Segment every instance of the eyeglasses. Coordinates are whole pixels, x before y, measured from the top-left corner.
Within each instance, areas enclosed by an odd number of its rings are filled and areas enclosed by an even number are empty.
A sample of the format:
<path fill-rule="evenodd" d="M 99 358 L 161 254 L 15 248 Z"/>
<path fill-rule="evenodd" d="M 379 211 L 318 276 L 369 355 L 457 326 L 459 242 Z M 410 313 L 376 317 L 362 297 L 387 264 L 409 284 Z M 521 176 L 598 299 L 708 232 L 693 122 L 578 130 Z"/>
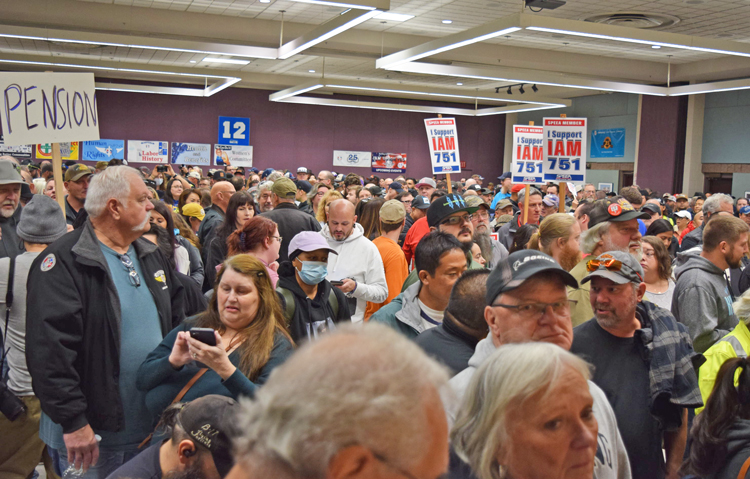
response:
<path fill-rule="evenodd" d="M 447 225 L 454 226 L 459 225 L 465 222 L 470 223 L 474 215 L 468 214 L 460 216 L 453 216 L 448 218 L 440 223 L 442 225 Z"/>
<path fill-rule="evenodd" d="M 377 453 L 373 453 L 373 455 L 376 459 L 408 479 L 419 479 L 409 472 L 393 464 L 389 461 L 382 455 Z M 437 479 L 446 479 L 450 476 L 446 473 L 437 477 Z"/>
<path fill-rule="evenodd" d="M 620 271 L 624 268 L 635 274 L 642 282 L 643 280 L 640 274 L 635 270 L 629 266 L 625 264 L 620 261 L 613 258 L 609 258 L 604 260 L 592 259 L 587 262 L 587 271 L 592 272 L 597 271 L 602 266 L 608 270 L 616 272 Z"/>
<path fill-rule="evenodd" d="M 487 211 L 481 210 L 482 211 L 478 211 L 472 215 L 474 219 L 475 218 L 483 219 L 487 219 L 489 218 L 489 214 Z"/>
<path fill-rule="evenodd" d="M 128 272 L 129 280 L 132 286 L 138 287 L 142 284 L 139 276 L 130 257 L 126 253 L 120 256 L 121 262 Z"/>
<path fill-rule="evenodd" d="M 655 257 L 655 253 L 652 251 L 644 251 L 643 254 L 643 256 L 650 258 L 651 258 Z"/>
<path fill-rule="evenodd" d="M 279 243 L 281 243 L 283 238 L 281 237 L 283 236 L 271 236 L 269 237 L 277 239 Z"/>
<path fill-rule="evenodd" d="M 553 313 L 559 316 L 568 315 L 571 307 L 576 305 L 578 301 L 570 300 L 566 300 L 550 303 L 535 302 L 533 303 L 525 303 L 517 305 L 511 305 L 498 303 L 490 305 L 493 307 L 501 307 L 506 309 L 515 310 L 516 313 L 525 319 L 537 319 L 541 318 L 548 307 L 552 308 Z"/>

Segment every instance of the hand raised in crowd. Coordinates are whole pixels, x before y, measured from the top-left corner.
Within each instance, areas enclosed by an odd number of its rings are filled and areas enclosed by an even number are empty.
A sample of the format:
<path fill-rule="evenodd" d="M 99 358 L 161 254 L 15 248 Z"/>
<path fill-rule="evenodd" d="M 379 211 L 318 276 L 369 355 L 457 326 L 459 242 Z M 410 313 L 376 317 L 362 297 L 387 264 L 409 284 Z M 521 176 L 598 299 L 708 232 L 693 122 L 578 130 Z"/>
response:
<path fill-rule="evenodd" d="M 175 173 L 173 168 L 171 164 L 169 165 L 167 165 L 167 169 L 166 173 L 171 176 L 175 176 Z"/>
<path fill-rule="evenodd" d="M 96 465 L 99 457 L 99 449 L 98 442 L 91 426 L 87 424 L 86 426 L 71 433 L 63 434 L 64 443 L 68 453 L 67 460 L 69 464 L 74 466 L 77 471 L 82 468 L 85 472 L 90 467 Z"/>
<path fill-rule="evenodd" d="M 176 339 L 169 357 L 169 361 L 173 368 L 179 369 L 193 360 L 188 346 L 189 332 L 179 332 Z"/>
<path fill-rule="evenodd" d="M 342 292 L 347 293 L 351 292 L 352 291 L 356 288 L 356 281 L 355 281 L 350 278 L 346 278 L 342 280 L 343 284 L 339 286 L 337 286 Z"/>
<path fill-rule="evenodd" d="M 191 358 L 196 361 L 201 362 L 216 372 L 223 380 L 227 379 L 235 372 L 236 368 L 230 361 L 221 337 L 219 333 L 214 331 L 216 342 L 216 346 L 211 346 L 191 337 L 186 333 L 187 337 L 187 341 Z"/>
<path fill-rule="evenodd" d="M 158 173 L 159 173 L 157 169 L 159 165 L 155 165 L 152 170 L 150 177 L 150 179 L 154 179 L 158 177 Z"/>

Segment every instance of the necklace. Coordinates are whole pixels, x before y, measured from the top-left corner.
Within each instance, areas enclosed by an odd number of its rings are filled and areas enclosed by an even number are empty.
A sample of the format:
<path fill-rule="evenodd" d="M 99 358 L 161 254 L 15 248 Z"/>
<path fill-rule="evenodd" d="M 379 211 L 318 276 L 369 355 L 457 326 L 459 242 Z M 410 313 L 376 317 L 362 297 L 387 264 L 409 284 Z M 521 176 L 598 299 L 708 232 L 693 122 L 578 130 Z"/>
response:
<path fill-rule="evenodd" d="M 654 294 L 662 294 L 666 293 L 669 289 L 669 282 L 667 279 L 666 284 L 666 288 L 663 290 L 649 290 L 649 286 L 647 284 L 647 292 Z"/>

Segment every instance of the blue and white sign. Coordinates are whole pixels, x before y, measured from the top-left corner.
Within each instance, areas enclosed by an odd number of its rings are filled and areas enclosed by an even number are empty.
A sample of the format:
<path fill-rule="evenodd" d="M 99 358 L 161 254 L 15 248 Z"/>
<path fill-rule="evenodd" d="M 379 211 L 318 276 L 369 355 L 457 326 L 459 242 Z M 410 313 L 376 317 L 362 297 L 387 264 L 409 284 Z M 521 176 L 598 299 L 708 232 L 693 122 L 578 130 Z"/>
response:
<path fill-rule="evenodd" d="M 164 164 L 168 163 L 169 155 L 169 143 L 165 141 L 146 141 L 128 140 L 127 145 L 127 158 L 128 162 L 158 164 Z"/>
<path fill-rule="evenodd" d="M 581 184 L 585 182 L 587 142 L 587 118 L 544 118 L 543 130 L 544 142 L 544 182 L 572 182 Z"/>
<path fill-rule="evenodd" d="M 433 174 L 461 173 L 461 166 L 457 134 L 457 126 L 454 118 L 424 119 L 428 138 Z"/>
<path fill-rule="evenodd" d="M 205 165 L 207 166 L 211 164 L 211 154 L 212 152 L 210 144 L 181 143 L 171 142 L 172 150 L 171 164 L 201 165 Z"/>
<path fill-rule="evenodd" d="M 250 118 L 236 117 L 230 117 L 220 116 L 218 122 L 218 144 L 223 145 L 237 145 L 250 146 L 249 136 L 250 128 Z"/>
<path fill-rule="evenodd" d="M 124 140 L 105 140 L 85 141 L 83 144 L 81 160 L 86 161 L 108 161 L 112 159 L 124 159 Z"/>
<path fill-rule="evenodd" d="M 619 158 L 624 157 L 626 128 L 592 130 L 591 135 L 591 141 L 590 158 Z"/>
<path fill-rule="evenodd" d="M 333 155 L 333 166 L 338 166 L 350 168 L 351 167 L 356 167 L 371 168 L 372 162 L 372 152 L 339 150 L 334 150 Z"/>
<path fill-rule="evenodd" d="M 512 167 L 511 165 L 512 181 L 513 184 L 539 184 L 544 183 L 543 178 L 543 169 L 544 165 L 543 156 L 543 128 L 535 126 L 514 125 L 513 136 Z"/>
<path fill-rule="evenodd" d="M 253 167 L 253 146 L 223 145 L 216 144 L 214 148 L 214 158 L 216 166 Z"/>

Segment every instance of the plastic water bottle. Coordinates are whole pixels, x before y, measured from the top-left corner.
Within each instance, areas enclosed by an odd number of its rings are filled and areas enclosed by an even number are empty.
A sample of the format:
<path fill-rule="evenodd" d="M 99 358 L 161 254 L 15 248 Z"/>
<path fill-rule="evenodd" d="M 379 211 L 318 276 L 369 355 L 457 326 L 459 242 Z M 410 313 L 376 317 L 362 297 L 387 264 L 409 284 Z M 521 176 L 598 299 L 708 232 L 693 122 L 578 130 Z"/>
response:
<path fill-rule="evenodd" d="M 79 469 L 75 468 L 74 464 L 70 464 L 62 473 L 62 479 L 75 479 L 83 477 L 84 473 L 83 466 Z M 95 438 L 98 444 L 101 440 L 101 437 L 99 435 L 95 435 Z"/>

